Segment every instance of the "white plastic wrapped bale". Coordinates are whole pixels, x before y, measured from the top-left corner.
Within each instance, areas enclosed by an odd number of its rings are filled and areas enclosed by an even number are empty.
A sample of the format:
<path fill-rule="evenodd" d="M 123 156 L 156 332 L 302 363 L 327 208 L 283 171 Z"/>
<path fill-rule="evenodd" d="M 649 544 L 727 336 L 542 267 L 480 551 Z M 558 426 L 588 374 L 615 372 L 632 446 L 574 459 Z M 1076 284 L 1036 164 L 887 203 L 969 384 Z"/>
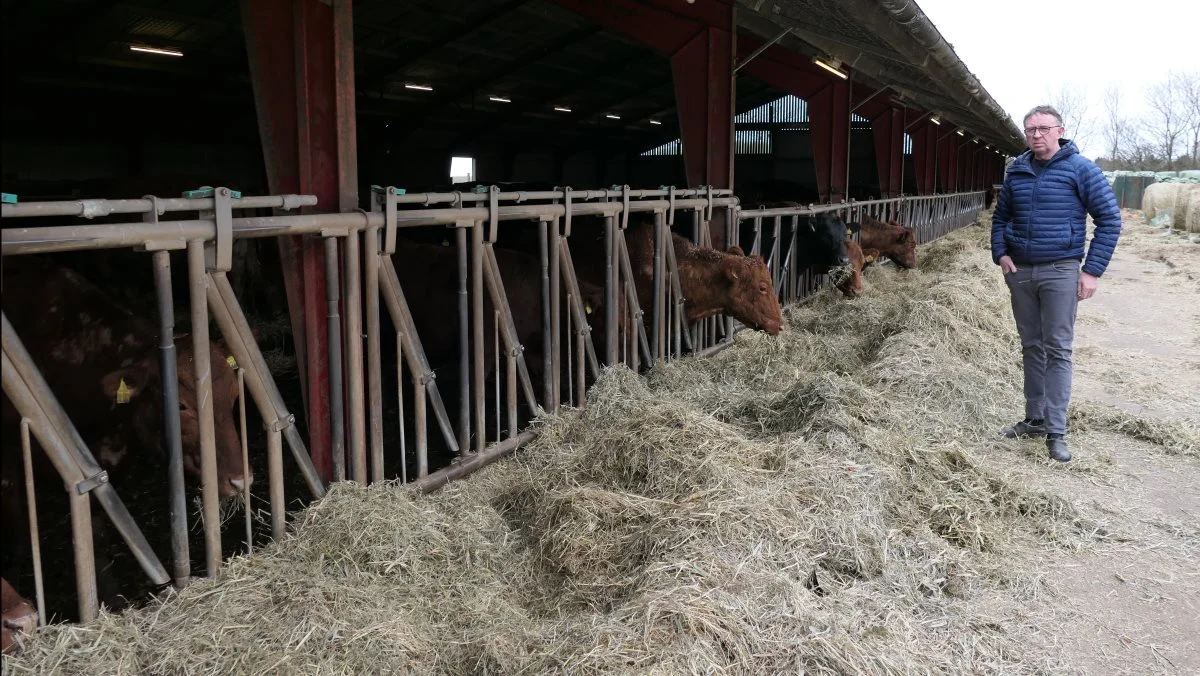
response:
<path fill-rule="evenodd" d="M 1142 211 L 1146 223 L 1164 226 L 1169 225 L 1158 217 L 1164 214 L 1172 217 L 1177 193 L 1183 184 L 1171 183 L 1153 183 L 1146 188 L 1143 194 L 1142 205 Z"/>

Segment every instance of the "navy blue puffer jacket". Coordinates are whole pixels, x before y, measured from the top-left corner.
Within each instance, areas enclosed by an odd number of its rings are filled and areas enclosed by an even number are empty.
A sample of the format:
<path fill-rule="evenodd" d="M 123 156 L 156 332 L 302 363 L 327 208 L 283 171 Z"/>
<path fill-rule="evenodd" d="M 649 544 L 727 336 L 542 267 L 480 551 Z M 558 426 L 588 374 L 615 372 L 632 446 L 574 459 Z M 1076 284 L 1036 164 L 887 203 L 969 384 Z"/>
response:
<path fill-rule="evenodd" d="M 1116 247 L 1121 229 L 1121 214 L 1113 192 L 1099 168 L 1080 154 L 1074 142 L 1060 140 L 1060 148 L 1038 176 L 1034 171 L 1032 151 L 1026 151 L 1012 162 L 1005 177 L 992 218 L 991 244 L 993 261 L 997 263 L 1006 254 L 1017 264 L 1039 264 L 1069 259 L 1084 260 L 1087 214 L 1091 214 L 1095 225 L 1093 237 L 1082 270 L 1099 278 L 1105 270 Z"/>

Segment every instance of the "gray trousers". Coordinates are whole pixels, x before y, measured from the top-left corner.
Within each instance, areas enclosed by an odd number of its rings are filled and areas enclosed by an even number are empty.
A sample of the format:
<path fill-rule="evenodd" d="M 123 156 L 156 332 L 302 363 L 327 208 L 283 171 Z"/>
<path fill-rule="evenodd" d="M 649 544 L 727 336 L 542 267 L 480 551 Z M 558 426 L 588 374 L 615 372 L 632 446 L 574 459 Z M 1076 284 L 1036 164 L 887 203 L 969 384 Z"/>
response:
<path fill-rule="evenodd" d="M 1080 264 L 1076 259 L 1043 264 L 1018 264 L 1018 272 L 1003 275 L 1010 290 L 1013 314 L 1022 344 L 1024 373 L 1024 390 L 1027 418 L 1045 420 L 1048 433 L 1065 434 L 1072 381 L 1072 356 Z"/>

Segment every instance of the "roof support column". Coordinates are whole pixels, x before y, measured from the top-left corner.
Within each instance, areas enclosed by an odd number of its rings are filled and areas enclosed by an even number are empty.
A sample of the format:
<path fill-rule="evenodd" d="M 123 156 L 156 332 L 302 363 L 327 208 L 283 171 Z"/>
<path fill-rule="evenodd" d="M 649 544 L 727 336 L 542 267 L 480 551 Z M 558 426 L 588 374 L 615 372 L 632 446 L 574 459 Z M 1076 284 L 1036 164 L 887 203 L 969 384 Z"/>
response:
<path fill-rule="evenodd" d="M 937 158 L 938 175 L 942 192 L 951 193 L 957 191 L 958 150 L 957 136 L 955 132 L 946 132 L 937 142 Z"/>
<path fill-rule="evenodd" d="M 726 22 L 719 26 L 707 25 L 682 47 L 670 56 L 681 136 L 686 179 L 689 186 L 709 185 L 718 188 L 731 188 L 734 183 L 734 131 L 733 127 L 735 38 L 732 30 L 735 10 L 731 7 L 725 12 Z M 725 241 L 724 211 L 714 213 L 710 234 L 714 245 L 723 249 Z"/>
<path fill-rule="evenodd" d="M 819 194 L 822 202 L 833 203 L 842 201 L 847 197 L 850 128 L 851 88 L 848 82 L 839 80 L 829 83 L 809 100 L 810 128 Z"/>
<path fill-rule="evenodd" d="M 914 167 L 917 191 L 918 195 L 930 195 L 935 193 L 936 189 L 935 173 L 936 167 L 936 158 L 937 126 L 927 121 L 923 121 L 910 132 L 913 142 Z"/>
<path fill-rule="evenodd" d="M 906 110 L 890 107 L 871 119 L 881 199 L 898 197 L 903 189 L 902 181 L 903 161 L 903 139 Z"/>
<path fill-rule="evenodd" d="M 355 102 L 351 0 L 241 0 L 241 12 L 270 192 L 316 194 L 322 211 L 349 211 L 358 207 L 355 132 Z M 280 237 L 279 246 L 305 405 L 310 454 L 321 479 L 330 481 L 332 474 L 329 386 L 329 340 L 325 317 L 325 261 L 322 242 L 313 237 Z"/>

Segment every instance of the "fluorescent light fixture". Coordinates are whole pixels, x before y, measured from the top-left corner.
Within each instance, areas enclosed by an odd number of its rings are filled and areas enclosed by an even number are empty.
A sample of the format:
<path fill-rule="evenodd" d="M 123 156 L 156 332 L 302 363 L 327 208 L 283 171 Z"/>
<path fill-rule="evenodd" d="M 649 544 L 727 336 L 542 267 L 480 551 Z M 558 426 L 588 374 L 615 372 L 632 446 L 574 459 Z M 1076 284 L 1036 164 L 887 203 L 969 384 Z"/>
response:
<path fill-rule="evenodd" d="M 831 63 L 819 58 L 815 57 L 813 59 L 813 63 L 835 75 L 843 80 L 848 79 L 848 74 L 844 72 L 840 69 L 840 62 L 835 59 Z"/>
<path fill-rule="evenodd" d="M 979 143 L 979 139 L 977 138 L 973 138 L 972 141 L 972 143 L 977 144 Z"/>
<path fill-rule="evenodd" d="M 130 46 L 130 50 L 132 51 L 155 54 L 168 56 L 179 57 L 184 56 L 181 51 L 169 49 L 141 46 Z"/>
<path fill-rule="evenodd" d="M 929 121 L 936 125 L 940 126 L 941 122 L 936 116 L 931 115 L 929 119 Z"/>
<path fill-rule="evenodd" d="M 424 91 L 432 91 L 433 89 L 431 86 L 415 84 L 411 83 L 407 83 L 403 86 L 407 89 L 417 90 Z"/>
<path fill-rule="evenodd" d="M 499 96 L 489 96 L 489 100 L 491 101 L 505 103 L 511 103 L 511 99 Z"/>
<path fill-rule="evenodd" d="M 613 114 L 606 114 L 605 117 L 609 119 L 612 119 L 617 120 L 621 119 L 620 116 Z"/>
<path fill-rule="evenodd" d="M 564 112 L 568 113 L 572 112 L 572 109 L 568 107 L 562 106 L 556 106 L 555 105 L 554 110 L 560 112 Z"/>
<path fill-rule="evenodd" d="M 960 136 L 965 136 L 962 130 L 956 130 L 956 132 L 955 133 Z"/>
<path fill-rule="evenodd" d="M 661 125 L 662 123 L 661 121 L 650 119 L 648 124 L 655 125 Z"/>

